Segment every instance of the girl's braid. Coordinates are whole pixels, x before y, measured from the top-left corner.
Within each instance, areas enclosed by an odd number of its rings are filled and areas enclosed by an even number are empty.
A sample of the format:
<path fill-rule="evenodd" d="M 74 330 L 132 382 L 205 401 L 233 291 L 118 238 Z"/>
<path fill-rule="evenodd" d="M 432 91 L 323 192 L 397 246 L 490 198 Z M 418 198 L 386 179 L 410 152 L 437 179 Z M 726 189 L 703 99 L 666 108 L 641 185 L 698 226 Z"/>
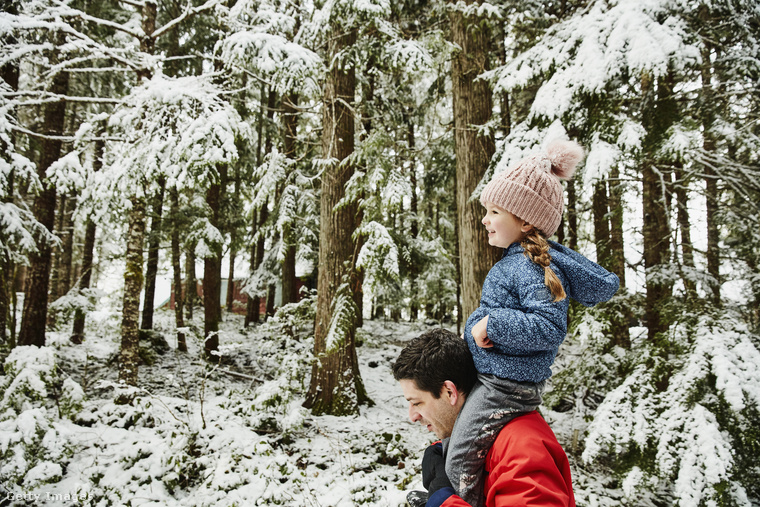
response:
<path fill-rule="evenodd" d="M 560 301 L 566 298 L 566 294 L 563 285 L 554 271 L 550 268 L 551 257 L 549 250 L 549 244 L 545 237 L 534 228 L 524 236 L 521 244 L 525 251 L 525 255 L 531 260 L 544 268 L 545 283 L 554 297 L 554 302 Z"/>

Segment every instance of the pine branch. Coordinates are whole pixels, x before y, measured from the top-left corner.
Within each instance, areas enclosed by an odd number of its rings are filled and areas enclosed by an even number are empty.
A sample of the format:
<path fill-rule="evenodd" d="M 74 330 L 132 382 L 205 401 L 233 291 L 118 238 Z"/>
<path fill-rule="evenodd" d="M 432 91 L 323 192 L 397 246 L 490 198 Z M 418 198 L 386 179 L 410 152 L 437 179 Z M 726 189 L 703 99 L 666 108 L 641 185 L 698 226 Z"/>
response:
<path fill-rule="evenodd" d="M 189 18 L 207 10 L 211 9 L 221 3 L 221 0 L 209 0 L 204 4 L 194 8 L 186 8 L 184 12 L 178 17 L 153 32 L 150 37 L 155 40 L 172 29 L 179 24 Z"/>
<path fill-rule="evenodd" d="M 37 105 L 61 102 L 88 103 L 99 104 L 115 104 L 117 105 L 122 103 L 121 99 L 94 97 L 82 97 L 63 95 L 53 94 L 45 92 L 20 91 L 16 92 L 4 93 L 0 92 L 0 96 L 9 98 L 16 97 L 42 97 L 35 100 L 23 101 L 22 105 Z"/>

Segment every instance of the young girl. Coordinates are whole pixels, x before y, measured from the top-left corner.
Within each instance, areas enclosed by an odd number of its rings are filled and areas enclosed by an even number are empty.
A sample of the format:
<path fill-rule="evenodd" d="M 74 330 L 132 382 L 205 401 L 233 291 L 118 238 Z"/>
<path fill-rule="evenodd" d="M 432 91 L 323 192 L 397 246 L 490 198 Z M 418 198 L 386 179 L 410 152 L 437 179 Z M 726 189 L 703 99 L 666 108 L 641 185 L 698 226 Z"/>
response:
<path fill-rule="evenodd" d="M 472 505 L 483 505 L 484 460 L 496 437 L 505 424 L 518 415 L 535 409 L 540 403 L 545 380 L 551 376 L 551 366 L 567 330 L 568 295 L 586 306 L 609 300 L 619 288 L 618 277 L 574 251 L 546 239 L 556 232 L 561 220 L 564 202 L 560 179 L 568 179 L 583 156 L 583 149 L 572 141 L 555 141 L 542 153 L 533 154 L 493 178 L 481 193 L 481 202 L 487 211 L 482 221 L 488 232 L 489 245 L 504 248 L 503 256 L 488 273 L 483 286 L 480 306 L 467 320 L 464 335 L 479 373 L 479 382 L 469 396 L 455 423 L 446 453 L 446 472 L 458 494 Z"/>

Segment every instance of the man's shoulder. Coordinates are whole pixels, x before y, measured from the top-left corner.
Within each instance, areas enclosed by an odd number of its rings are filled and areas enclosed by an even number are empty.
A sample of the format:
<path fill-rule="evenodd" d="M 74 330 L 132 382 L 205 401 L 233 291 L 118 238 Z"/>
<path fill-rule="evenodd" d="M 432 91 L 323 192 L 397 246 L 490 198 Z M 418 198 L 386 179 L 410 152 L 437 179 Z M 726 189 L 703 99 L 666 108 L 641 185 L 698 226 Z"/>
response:
<path fill-rule="evenodd" d="M 554 433 L 539 412 L 535 410 L 517 417 L 504 426 L 493 445 L 490 452 L 496 455 L 491 458 L 497 458 L 507 452 L 513 454 L 521 449 L 531 453 L 537 448 L 556 452 L 562 450 Z"/>
<path fill-rule="evenodd" d="M 502 436 L 507 437 L 516 433 L 518 434 L 523 431 L 529 430 L 531 434 L 542 434 L 549 433 L 553 438 L 554 434 L 546 421 L 536 409 L 531 411 L 517 416 L 504 426 L 499 435 L 500 439 Z"/>

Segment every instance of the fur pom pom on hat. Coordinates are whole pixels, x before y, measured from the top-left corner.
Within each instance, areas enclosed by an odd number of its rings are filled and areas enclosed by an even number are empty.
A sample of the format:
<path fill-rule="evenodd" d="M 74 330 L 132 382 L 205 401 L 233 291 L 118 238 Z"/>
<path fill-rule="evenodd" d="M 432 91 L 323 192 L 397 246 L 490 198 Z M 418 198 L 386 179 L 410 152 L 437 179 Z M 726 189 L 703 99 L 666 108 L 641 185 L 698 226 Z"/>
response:
<path fill-rule="evenodd" d="M 497 205 L 531 224 L 548 237 L 555 233 L 560 224 L 564 207 L 564 195 L 560 179 L 570 179 L 584 154 L 583 148 L 574 141 L 556 140 L 549 144 L 545 152 L 541 152 L 530 155 L 503 172 L 496 175 L 486 186 L 481 195 L 481 203 L 485 206 L 487 202 Z"/>

